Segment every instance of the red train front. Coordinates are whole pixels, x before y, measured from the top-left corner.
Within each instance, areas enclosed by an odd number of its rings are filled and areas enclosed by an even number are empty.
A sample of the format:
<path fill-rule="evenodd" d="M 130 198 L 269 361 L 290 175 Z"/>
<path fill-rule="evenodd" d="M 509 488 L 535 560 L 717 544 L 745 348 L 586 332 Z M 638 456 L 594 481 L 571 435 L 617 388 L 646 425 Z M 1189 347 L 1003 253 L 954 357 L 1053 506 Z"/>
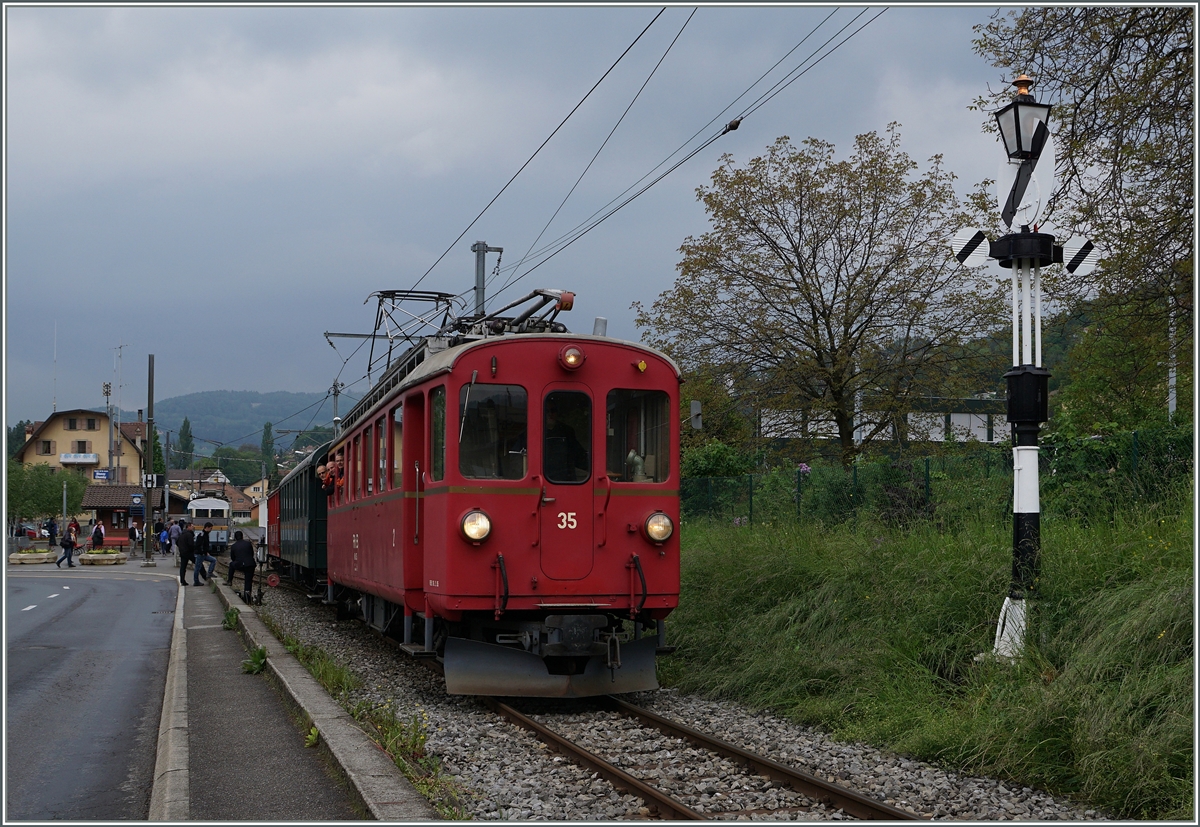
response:
<path fill-rule="evenodd" d="M 642 346 L 603 337 L 551 332 L 512 334 L 502 328 L 497 335 L 431 338 L 392 367 L 345 420 L 328 456 L 343 469 L 328 508 L 328 577 L 342 595 L 359 596 L 365 621 L 399 639 L 411 654 L 443 658 L 448 692 L 456 694 L 580 696 L 656 688 L 655 654 L 663 642 L 663 620 L 677 604 L 679 587 L 678 478 L 679 369 L 666 357 Z"/>

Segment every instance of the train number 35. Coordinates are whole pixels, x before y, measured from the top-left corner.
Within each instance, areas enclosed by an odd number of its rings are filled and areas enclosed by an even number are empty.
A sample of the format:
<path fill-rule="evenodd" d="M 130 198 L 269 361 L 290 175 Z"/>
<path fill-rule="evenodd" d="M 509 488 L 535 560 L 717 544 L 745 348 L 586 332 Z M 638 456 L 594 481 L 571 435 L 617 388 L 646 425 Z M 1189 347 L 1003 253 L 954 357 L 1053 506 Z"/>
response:
<path fill-rule="evenodd" d="M 557 516 L 559 521 L 557 527 L 560 529 L 575 529 L 577 526 L 576 512 L 559 512 Z"/>

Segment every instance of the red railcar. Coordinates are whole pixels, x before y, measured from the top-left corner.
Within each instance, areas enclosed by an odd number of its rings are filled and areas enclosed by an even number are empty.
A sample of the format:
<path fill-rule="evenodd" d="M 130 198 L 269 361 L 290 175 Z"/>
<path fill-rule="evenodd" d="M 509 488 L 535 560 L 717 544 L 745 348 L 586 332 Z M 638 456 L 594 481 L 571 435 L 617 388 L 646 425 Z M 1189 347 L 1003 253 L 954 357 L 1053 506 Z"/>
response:
<path fill-rule="evenodd" d="M 679 369 L 669 358 L 646 347 L 609 338 L 565 333 L 561 325 L 542 326 L 543 333 L 510 334 L 513 325 L 493 325 L 478 335 L 431 337 L 395 364 L 346 418 L 327 456 L 341 470 L 336 492 L 328 498 L 327 571 L 331 595 L 358 600 L 366 623 L 397 637 L 412 655 L 443 658 L 448 692 L 456 694 L 579 696 L 656 688 L 655 655 L 663 643 L 665 617 L 677 606 L 679 587 Z"/>

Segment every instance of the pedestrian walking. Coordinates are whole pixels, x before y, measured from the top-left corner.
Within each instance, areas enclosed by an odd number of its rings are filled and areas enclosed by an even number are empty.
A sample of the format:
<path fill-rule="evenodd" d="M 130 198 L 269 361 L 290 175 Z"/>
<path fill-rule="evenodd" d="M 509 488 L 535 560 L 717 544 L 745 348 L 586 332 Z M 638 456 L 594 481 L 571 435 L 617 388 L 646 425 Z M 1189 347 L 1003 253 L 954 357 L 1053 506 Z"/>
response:
<path fill-rule="evenodd" d="M 48 548 L 52 550 L 56 544 L 57 546 L 58 530 L 58 525 L 52 516 L 47 524 L 48 538 Z"/>
<path fill-rule="evenodd" d="M 188 563 L 194 561 L 195 541 L 192 524 L 188 523 L 181 531 L 175 542 L 180 558 L 179 576 L 181 585 L 187 586 L 186 571 Z"/>
<path fill-rule="evenodd" d="M 252 583 L 256 565 L 253 544 L 244 538 L 242 530 L 236 530 L 234 534 L 234 541 L 230 548 L 231 560 L 226 585 L 232 586 L 234 576 L 237 571 L 245 571 L 245 588 L 242 594 L 244 600 L 249 604 L 251 597 Z"/>
<path fill-rule="evenodd" d="M 199 578 L 203 577 L 206 581 L 212 578 L 217 559 L 211 553 L 210 533 L 214 524 L 206 522 L 203 529 L 196 538 L 196 545 L 194 569 L 194 580 L 193 585 L 201 585 Z M 205 572 L 204 562 L 208 562 L 208 568 Z"/>
<path fill-rule="evenodd" d="M 61 563 L 65 559 L 69 567 L 76 567 L 72 560 L 72 556 L 77 545 L 77 535 L 74 528 L 68 527 L 64 534 L 60 544 L 63 550 L 62 554 L 56 561 L 56 567 L 61 568 Z"/>
<path fill-rule="evenodd" d="M 168 550 L 179 554 L 178 540 L 182 532 L 185 520 L 181 519 L 172 523 L 168 531 L 168 536 L 169 546 Z"/>
<path fill-rule="evenodd" d="M 128 530 L 128 536 L 130 543 L 130 551 L 131 553 L 135 551 L 141 543 L 142 535 L 136 522 L 131 520 L 129 529 Z"/>

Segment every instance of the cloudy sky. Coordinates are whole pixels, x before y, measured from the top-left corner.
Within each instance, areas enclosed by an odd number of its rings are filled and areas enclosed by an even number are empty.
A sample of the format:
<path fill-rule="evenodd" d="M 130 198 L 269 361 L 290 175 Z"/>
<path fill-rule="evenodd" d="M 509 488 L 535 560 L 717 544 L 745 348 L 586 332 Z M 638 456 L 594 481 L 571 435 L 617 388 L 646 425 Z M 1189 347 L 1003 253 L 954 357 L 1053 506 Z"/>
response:
<path fill-rule="evenodd" d="M 145 407 L 147 354 L 155 354 L 157 399 L 210 390 L 325 391 L 336 378 L 364 391 L 367 353 L 346 338 L 329 347 L 323 332 L 371 332 L 375 290 L 411 288 L 450 247 L 419 288 L 463 294 L 474 283 L 474 240 L 504 248 L 499 285 L 529 268 L 511 269 L 526 253 L 574 229 L 682 147 L 698 146 L 849 23 L 821 55 L 886 7 L 699 7 L 670 6 L 461 241 L 452 244 L 663 7 L 473 8 L 5 7 L 5 417 L 43 419 L 53 410 L 103 405 L 102 382 L 114 381 L 119 351 L 122 407 Z M 892 7 L 722 137 L 553 259 L 489 300 L 489 309 L 541 286 L 575 290 L 576 308 L 562 319 L 573 329 L 590 333 L 595 315 L 609 318 L 609 335 L 638 339 L 630 302 L 650 303 L 673 283 L 680 242 L 707 229 L 696 194 L 726 152 L 743 163 L 781 136 L 823 138 L 847 150 L 855 135 L 900 122 L 904 149 L 920 163 L 940 152 L 966 189 L 996 172 L 1000 152 L 969 102 L 1004 78 L 971 52 L 972 28 L 995 10 L 988 6 Z M 553 223 L 544 228 L 660 59 L 661 64 Z M 804 40 L 758 87 L 756 80 Z"/>

